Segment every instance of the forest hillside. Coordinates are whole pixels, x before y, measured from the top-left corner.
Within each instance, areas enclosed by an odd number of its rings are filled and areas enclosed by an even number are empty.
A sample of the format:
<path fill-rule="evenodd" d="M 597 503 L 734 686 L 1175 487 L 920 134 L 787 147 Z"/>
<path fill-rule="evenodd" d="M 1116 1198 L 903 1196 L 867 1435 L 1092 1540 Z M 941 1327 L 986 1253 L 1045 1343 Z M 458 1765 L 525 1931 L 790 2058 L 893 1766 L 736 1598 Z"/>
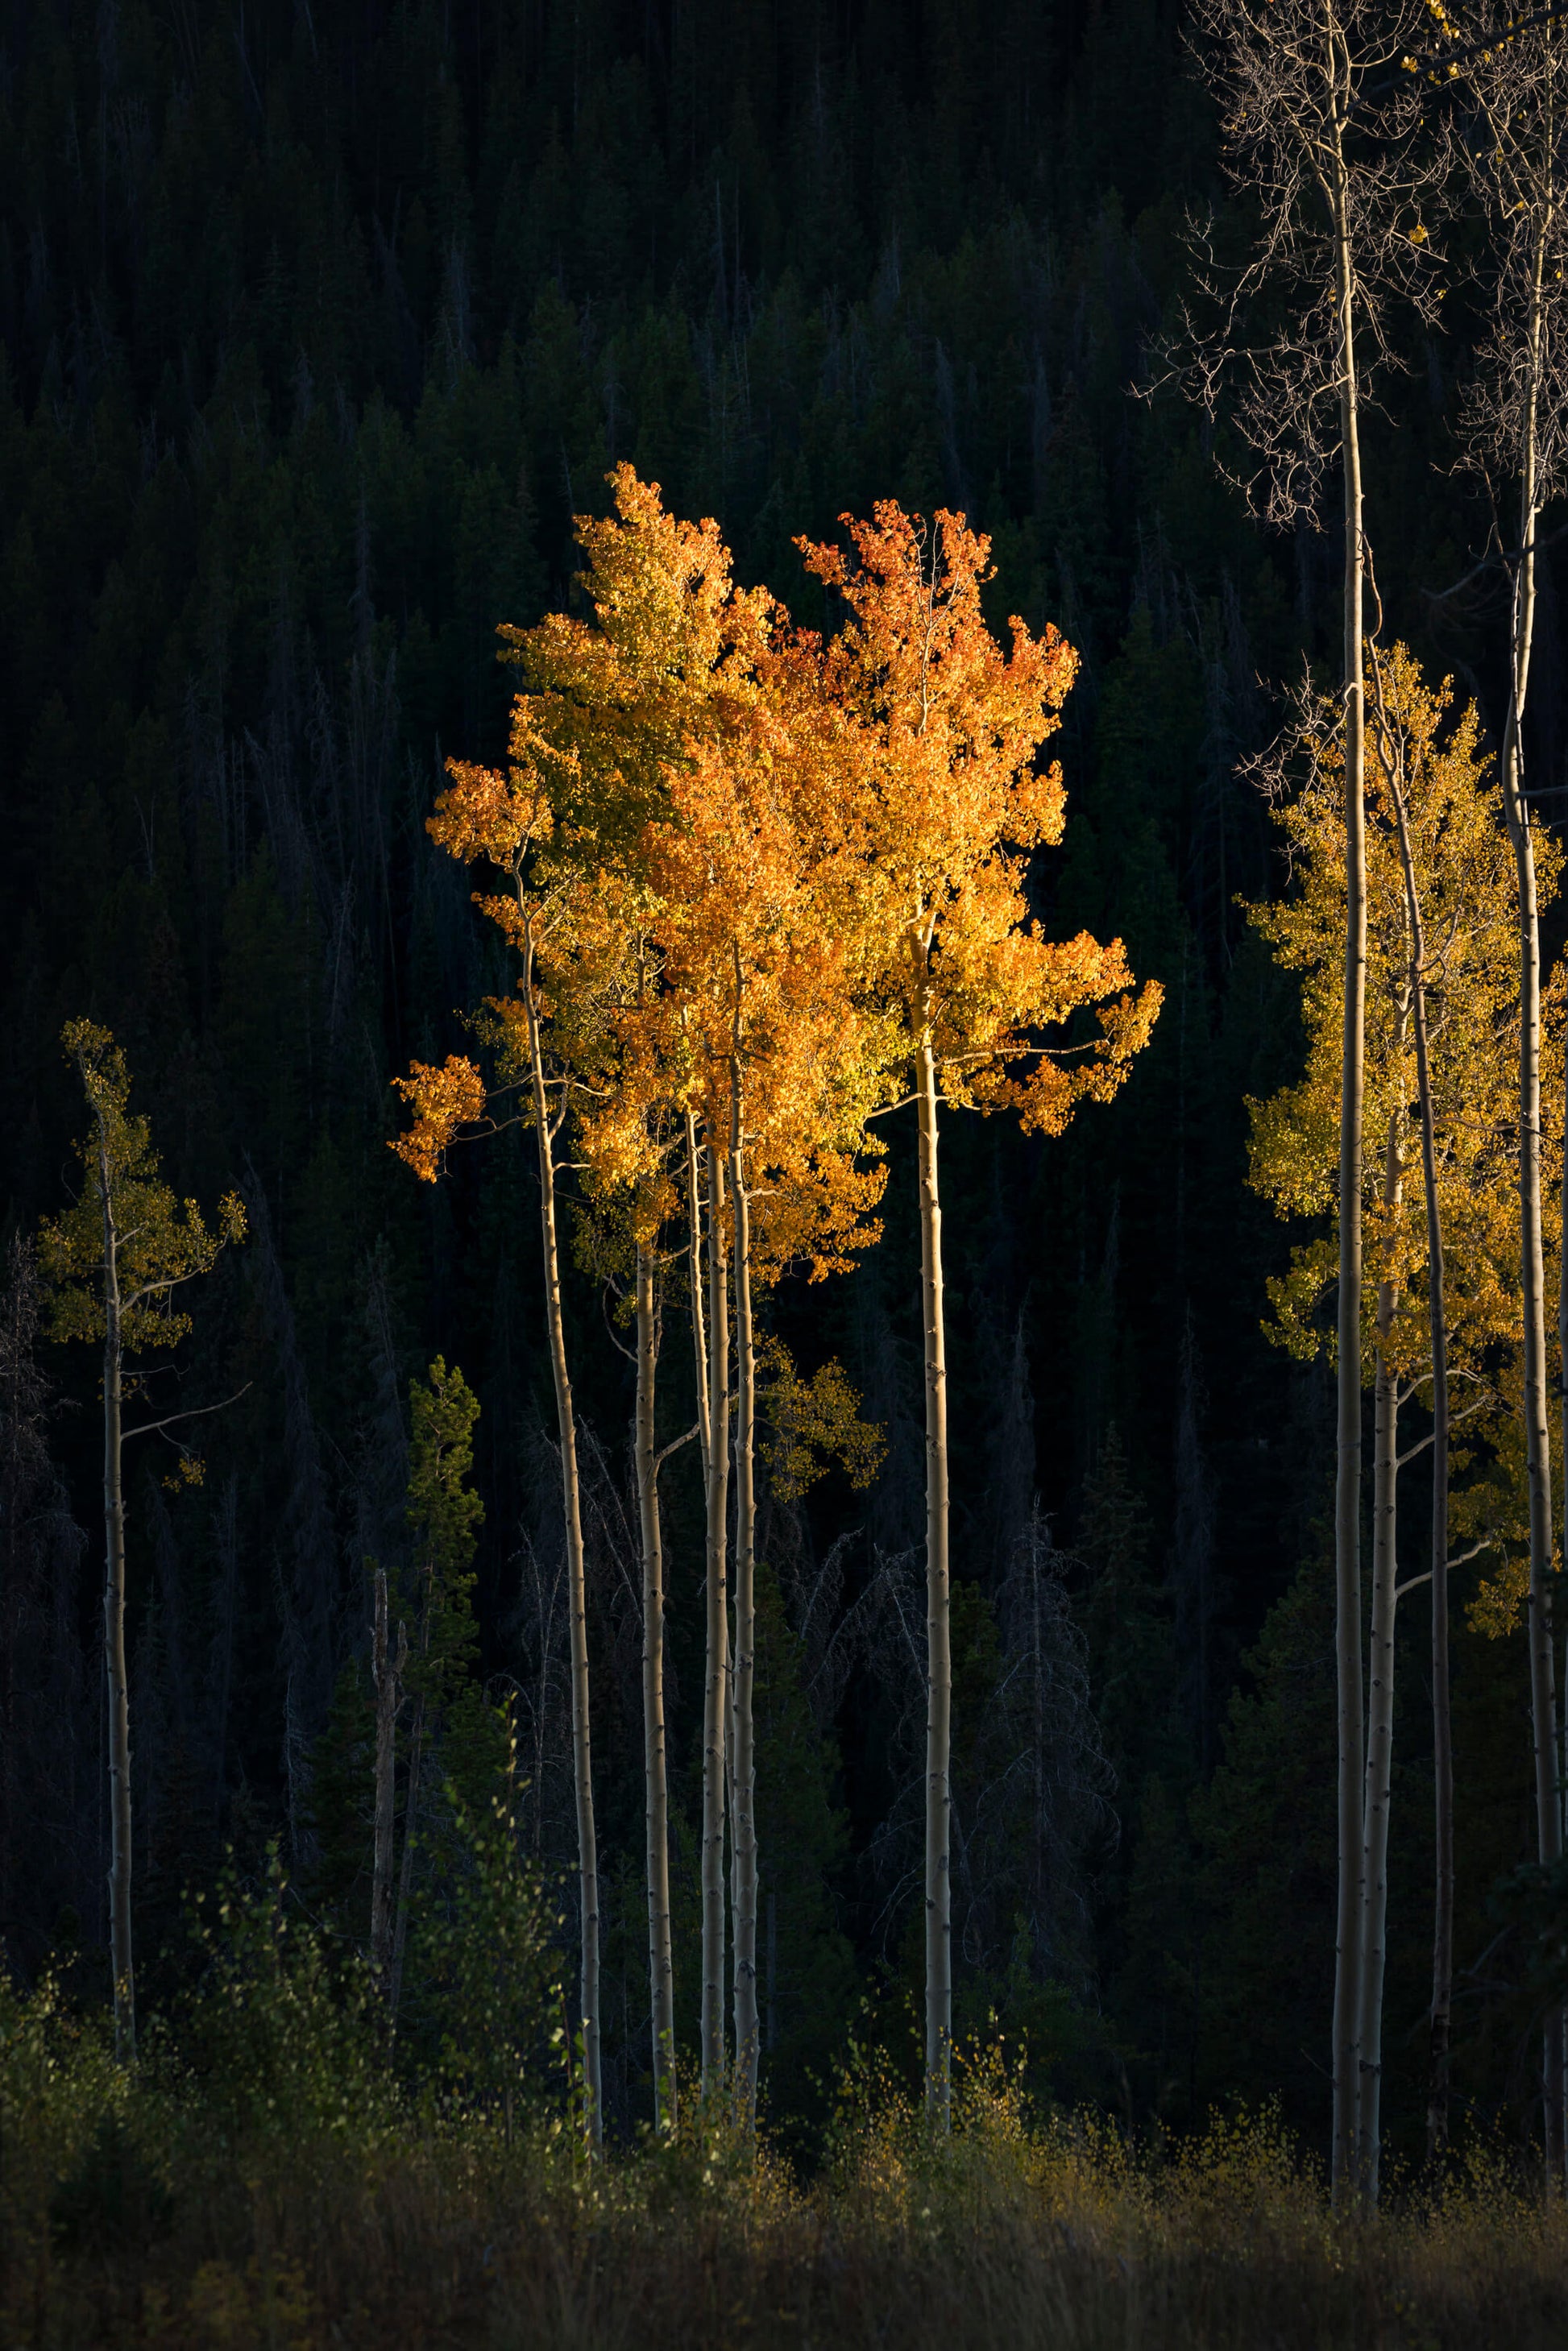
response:
<path fill-rule="evenodd" d="M 399 2097 L 622 2147 L 718 2112 L 804 2179 L 851 2174 L 844 2100 L 1006 2135 L 1076 2113 L 1147 2149 L 1243 2111 L 1375 2192 L 1456 2146 L 1561 2170 L 1564 2135 L 1561 1517 L 1564 982 L 1557 814 L 1568 801 L 1557 496 L 1555 35 L 1494 87 L 1484 25 L 1364 2 L 1317 116 L 1306 0 L 1298 88 L 1239 0 L 37 0 L 0 29 L 0 1938 L 13 2067 L 59 2030 L 225 2079 L 233 2025 L 322 2053 L 390 2144 Z M 159 2198 L 130 2108 L 92 2075 L 82 2197 Z M 1338 170 L 1353 216 L 1342 284 L 1313 190 Z M 1364 920 L 1351 1143 L 1345 940 Z"/>

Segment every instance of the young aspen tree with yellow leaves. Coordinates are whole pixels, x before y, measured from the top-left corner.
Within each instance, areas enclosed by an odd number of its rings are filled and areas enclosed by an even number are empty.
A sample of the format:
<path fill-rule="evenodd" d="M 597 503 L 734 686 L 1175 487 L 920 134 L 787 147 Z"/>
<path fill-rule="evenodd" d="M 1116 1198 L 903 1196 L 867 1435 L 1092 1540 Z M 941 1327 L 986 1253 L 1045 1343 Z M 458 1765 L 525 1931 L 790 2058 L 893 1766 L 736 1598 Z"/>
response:
<path fill-rule="evenodd" d="M 1346 890 L 1343 905 L 1339 1144 L 1339 1360 L 1336 1443 L 1335 1569 L 1338 1843 L 1332 2172 L 1335 2199 L 1354 2190 L 1361 2056 L 1358 2048 L 1364 1720 L 1360 1569 L 1361 1395 L 1355 1361 L 1362 1279 L 1360 1219 L 1366 904 L 1363 862 L 1364 741 L 1364 611 L 1367 555 L 1364 512 L 1361 404 L 1375 371 L 1393 360 L 1388 333 L 1389 298 L 1407 298 L 1430 321 L 1439 300 L 1422 212 L 1440 174 L 1420 133 L 1420 92 L 1400 69 L 1430 26 L 1425 0 L 1198 0 L 1199 63 L 1220 108 L 1227 169 L 1258 207 L 1252 247 L 1239 267 L 1220 259 L 1206 230 L 1197 239 L 1202 323 L 1188 317 L 1177 370 L 1213 417 L 1223 404 L 1255 462 L 1245 486 L 1250 502 L 1273 526 L 1322 525 L 1325 478 L 1337 468 L 1343 549 L 1341 704 Z"/>
<path fill-rule="evenodd" d="M 850 617 L 821 655 L 820 691 L 847 726 L 858 778 L 838 818 L 859 856 L 858 946 L 862 998 L 886 1028 L 883 1050 L 896 1090 L 917 1108 L 925 1407 L 927 1649 L 925 1853 L 925 2065 L 927 2106 L 945 2124 L 949 2111 L 952 2027 L 950 1805 L 951 1689 L 946 1380 L 937 1105 L 1014 1110 L 1029 1131 L 1059 1134 L 1080 1100 L 1109 1100 L 1148 1037 L 1162 995 L 1151 980 L 1135 998 L 1120 942 L 1049 941 L 1030 917 L 1024 885 L 1030 852 L 1061 839 L 1066 804 L 1060 766 L 1036 766 L 1076 672 L 1076 655 L 1052 627 L 1038 640 L 1014 617 L 1008 652 L 992 638 L 980 608 L 990 544 L 953 514 L 938 511 L 933 528 L 883 501 L 869 523 L 844 517 L 854 553 L 800 541 L 809 568 L 843 599 Z M 1100 1034 L 1048 1041 L 1046 1033 L 1095 1007 Z"/>
<path fill-rule="evenodd" d="M 173 1430 L 196 1416 L 182 1411 L 125 1428 L 123 1408 L 145 1388 L 145 1376 L 126 1377 L 124 1356 L 172 1347 L 190 1330 L 190 1317 L 173 1304 L 175 1290 L 211 1270 L 224 1246 L 244 1239 L 246 1217 L 237 1195 L 225 1196 L 214 1232 L 208 1229 L 193 1199 L 180 1203 L 162 1176 L 146 1119 L 129 1113 L 130 1080 L 122 1053 L 107 1029 L 76 1019 L 62 1031 L 67 1054 L 75 1061 L 89 1104 L 91 1123 L 78 1148 L 84 1181 L 75 1207 L 41 1228 L 39 1254 L 53 1288 L 51 1322 L 56 1338 L 102 1341 L 103 1489 L 106 1541 L 104 1603 L 110 1844 L 109 1887 L 116 2053 L 123 2061 L 135 2056 L 136 2022 L 131 1922 L 132 1845 L 128 1675 L 125 1641 L 125 1510 L 122 1471 L 123 1446 L 136 1437 Z M 181 1443 L 180 1468 L 187 1479 L 200 1479 L 201 1464 Z"/>
<path fill-rule="evenodd" d="M 1393 664 L 1385 665 L 1374 641 L 1371 646 L 1373 731 L 1378 770 L 1393 819 L 1404 885 L 1408 992 L 1426 1213 L 1427 1322 L 1430 1345 L 1431 1475 L 1430 1592 L 1434 1815 L 1434 1915 L 1427 2109 L 1427 2156 L 1439 2154 L 1447 2140 L 1454 1887 L 1453 1790 L 1448 1616 L 1450 1431 L 1450 1390 L 1442 1206 L 1431 1054 L 1432 1017 L 1443 1022 L 1453 940 L 1427 942 L 1426 879 L 1418 865 L 1411 785 L 1420 778 L 1421 754 L 1430 747 L 1429 732 L 1412 739 L 1400 702 L 1431 707 L 1398 647 Z M 1375 2162 L 1378 2138 L 1375 2126 L 1371 2139 Z M 1487 841 L 1495 850 L 1495 826 Z"/>
<path fill-rule="evenodd" d="M 1409 653 L 1398 645 L 1387 656 L 1367 652 L 1374 683 L 1364 862 L 1368 911 L 1364 1139 L 1360 1202 L 1367 1239 L 1354 1363 L 1359 1388 L 1370 1374 L 1375 1397 L 1373 1587 L 1357 1973 L 1361 2066 L 1355 2160 L 1363 2194 L 1377 2196 L 1396 1605 L 1401 1593 L 1432 1576 L 1434 1609 L 1447 1609 L 1449 1427 L 1496 1406 L 1492 1370 L 1519 1329 L 1519 1298 L 1505 1191 L 1517 1134 L 1502 1041 L 1518 1029 L 1519 1002 L 1510 848 L 1472 707 L 1451 723 L 1449 688 L 1428 689 Z M 1346 885 L 1341 736 L 1330 699 L 1309 695 L 1269 779 L 1281 790 L 1293 752 L 1306 761 L 1304 788 L 1278 810 L 1296 886 L 1287 903 L 1251 910 L 1281 966 L 1301 973 L 1308 1064 L 1302 1081 L 1253 1109 L 1250 1180 L 1283 1217 L 1322 1218 L 1325 1229 L 1293 1250 L 1289 1273 L 1270 1282 L 1274 1337 L 1303 1358 L 1340 1343 L 1324 1327 L 1322 1308 L 1339 1276 L 1335 1134 L 1341 1069 L 1338 971 Z M 1433 1453 L 1433 1558 L 1426 1574 L 1398 1582 L 1398 1471 L 1429 1446 Z M 1450 1792 L 1441 1778 L 1448 1745 L 1446 1681 L 1437 1684 L 1438 1946 L 1452 1900 L 1441 1873 L 1451 1868 Z M 1433 1437 L 1399 1453 L 1399 1416 L 1436 1374 Z M 1469 1400 L 1452 1413 L 1448 1389 L 1457 1382 Z"/>

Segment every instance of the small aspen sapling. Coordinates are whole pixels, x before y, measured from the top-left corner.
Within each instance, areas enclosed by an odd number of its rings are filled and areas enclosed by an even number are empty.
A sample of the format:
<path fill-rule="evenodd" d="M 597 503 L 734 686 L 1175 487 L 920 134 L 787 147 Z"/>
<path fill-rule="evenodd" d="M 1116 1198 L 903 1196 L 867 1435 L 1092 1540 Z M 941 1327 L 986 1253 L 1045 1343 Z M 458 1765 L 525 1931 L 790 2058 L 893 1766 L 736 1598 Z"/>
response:
<path fill-rule="evenodd" d="M 51 1324 L 55 1337 L 102 1343 L 103 1487 L 106 1545 L 104 1610 L 110 1831 L 110 1910 L 117 2055 L 128 2060 L 136 2054 L 136 2021 L 131 1925 L 132 1847 L 129 1698 L 125 1635 L 125 1509 L 122 1469 L 123 1446 L 137 1436 L 165 1434 L 177 1445 L 180 1479 L 200 1480 L 202 1462 L 175 1433 L 197 1415 L 178 1411 L 125 1428 L 123 1409 L 146 1391 L 147 1375 L 126 1375 L 125 1356 L 171 1350 L 191 1328 L 191 1317 L 174 1302 L 183 1286 L 211 1270 L 224 1247 L 244 1240 L 245 1206 L 232 1192 L 220 1204 L 215 1231 L 208 1228 L 194 1200 L 179 1201 L 162 1176 L 147 1120 L 129 1111 L 131 1081 L 122 1053 L 108 1030 L 81 1019 L 67 1024 L 61 1039 L 86 1093 L 91 1123 L 77 1148 L 84 1182 L 75 1206 L 40 1228 L 40 1258 L 52 1286 Z"/>

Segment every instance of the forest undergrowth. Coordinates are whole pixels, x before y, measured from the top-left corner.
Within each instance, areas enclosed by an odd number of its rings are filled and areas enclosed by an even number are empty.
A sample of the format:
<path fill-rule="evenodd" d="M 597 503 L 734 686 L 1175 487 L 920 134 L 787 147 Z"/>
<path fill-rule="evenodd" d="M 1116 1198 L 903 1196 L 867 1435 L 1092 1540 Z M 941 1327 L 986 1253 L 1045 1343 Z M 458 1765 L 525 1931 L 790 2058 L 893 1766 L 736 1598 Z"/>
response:
<path fill-rule="evenodd" d="M 570 2114 L 566 2069 L 543 2035 L 538 2064 L 501 2097 L 440 2062 L 415 2072 L 389 2061 L 374 2000 L 308 1935 L 259 1967 L 242 1933 L 148 2031 L 135 2067 L 117 2064 L 108 2015 L 74 2004 L 58 1978 L 0 1993 L 0 2344 L 28 2351 L 100 2344 L 304 2351 L 332 2346 L 655 2346 L 1036 2345 L 1082 2351 L 1143 2346 L 1557 2346 L 1568 2333 L 1568 2207 L 1547 2202 L 1515 2157 L 1478 2144 L 1455 2155 L 1442 2179 L 1388 2182 L 1381 2213 L 1333 2212 L 1323 2179 L 1272 2112 L 1213 2118 L 1200 2135 L 1134 2146 L 1102 2118 L 1032 2110 L 1019 2065 L 1000 2046 L 971 2051 L 957 2071 L 951 2135 L 937 2136 L 884 2056 L 847 2061 L 808 2161 L 786 2158 L 765 2126 L 753 2139 L 691 2095 L 676 2134 L 588 2156 Z"/>

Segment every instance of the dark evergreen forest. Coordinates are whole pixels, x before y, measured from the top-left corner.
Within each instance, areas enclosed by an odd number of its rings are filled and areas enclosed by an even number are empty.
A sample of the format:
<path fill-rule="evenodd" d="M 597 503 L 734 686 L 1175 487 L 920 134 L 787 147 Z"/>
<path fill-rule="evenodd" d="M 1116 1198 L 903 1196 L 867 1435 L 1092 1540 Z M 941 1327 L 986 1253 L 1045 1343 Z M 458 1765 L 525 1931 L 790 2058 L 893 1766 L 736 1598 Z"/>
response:
<path fill-rule="evenodd" d="M 1341 542 L 1268 534 L 1226 486 L 1203 418 L 1175 393 L 1134 397 L 1190 267 L 1191 205 L 1236 211 L 1171 0 L 14 0 L 0 34 L 0 1222 L 23 1240 L 70 1198 L 83 1122 L 68 1019 L 109 1027 L 177 1193 L 244 1195 L 251 1229 L 193 1296 L 194 1330 L 151 1392 L 183 1407 L 224 1404 L 203 1424 L 204 1482 L 172 1491 L 151 1447 L 130 1458 L 131 1702 L 138 1938 L 143 1998 L 186 1968 L 185 1892 L 278 1844 L 297 1898 L 325 1931 L 367 1933 L 371 1842 L 371 1561 L 409 1573 L 410 1387 L 440 1353 L 479 1402 L 475 1672 L 517 1738 L 531 1850 L 560 1874 L 573 1863 L 560 1528 L 535 1182 L 526 1134 L 459 1155 L 433 1191 L 387 1148 L 400 1120 L 390 1081 L 462 1041 L 458 1010 L 505 981 L 465 879 L 425 834 L 443 759 L 499 758 L 514 678 L 494 660 L 497 624 L 573 607 L 573 512 L 602 513 L 619 459 L 687 517 L 712 514 L 747 582 L 765 580 L 803 622 L 823 623 L 795 535 L 831 536 L 844 510 L 962 508 L 992 538 L 992 623 L 1056 622 L 1083 656 L 1063 716 L 1068 825 L 1034 872 L 1053 930 L 1124 937 L 1134 970 L 1165 983 L 1154 1040 L 1111 1105 L 1027 1140 L 1012 1121 L 956 1115 L 946 1131 L 955 1566 L 955 2012 L 961 2033 L 1026 2043 L 1035 2089 L 1145 2126 L 1280 2095 L 1289 2120 L 1322 2138 L 1333 1962 L 1334 1731 L 1332 1374 L 1291 1360 L 1260 1327 L 1293 1235 L 1246 1186 L 1249 1102 L 1299 1074 L 1296 989 L 1239 903 L 1286 885 L 1264 802 L 1239 767 L 1280 725 L 1276 691 L 1333 656 Z M 892 1128 L 884 1238 L 852 1277 L 783 1286 L 765 1308 L 808 1371 L 836 1356 L 882 1429 L 885 1458 L 866 1490 L 834 1469 L 800 1498 L 763 1490 L 758 1787 L 764 2100 L 809 2124 L 851 2034 L 915 2080 L 921 1964 L 917 1738 L 923 1698 L 902 1634 L 923 1539 L 920 1336 L 913 1123 Z M 23 1976 L 68 1959 L 83 1997 L 108 1990 L 97 1360 L 30 1336 L 13 1290 L 0 1467 L 4 1946 Z M 582 1432 L 605 1941 L 606 2107 L 622 2131 L 648 2118 L 647 1992 L 632 1371 L 590 1271 L 574 1266 L 567 1301 Z M 1467 2111 L 1530 2129 L 1537 2027 L 1524 1931 L 1500 1888 L 1534 1852 L 1523 1636 L 1471 1625 L 1483 1562 L 1456 1578 L 1458 1828 L 1455 2085 Z M 1483 574 L 1485 501 L 1451 470 L 1464 297 L 1366 423 L 1371 535 L 1388 625 L 1498 726 L 1503 603 Z M 1385 2111 L 1393 2146 L 1419 2152 L 1424 2108 L 1432 1853 L 1425 1593 L 1401 1619 Z M 701 1483 L 688 1455 L 666 1470 L 676 1966 L 681 2034 L 694 2033 L 703 1636 Z M 1044 1549 L 1052 1698 L 1027 1788 L 1017 1773 L 1009 1580 L 1022 1543 Z M 1544 557 L 1534 772 L 1565 782 L 1553 564 Z M 692 1415 L 679 1302 L 671 1305 L 662 1437 Z"/>

